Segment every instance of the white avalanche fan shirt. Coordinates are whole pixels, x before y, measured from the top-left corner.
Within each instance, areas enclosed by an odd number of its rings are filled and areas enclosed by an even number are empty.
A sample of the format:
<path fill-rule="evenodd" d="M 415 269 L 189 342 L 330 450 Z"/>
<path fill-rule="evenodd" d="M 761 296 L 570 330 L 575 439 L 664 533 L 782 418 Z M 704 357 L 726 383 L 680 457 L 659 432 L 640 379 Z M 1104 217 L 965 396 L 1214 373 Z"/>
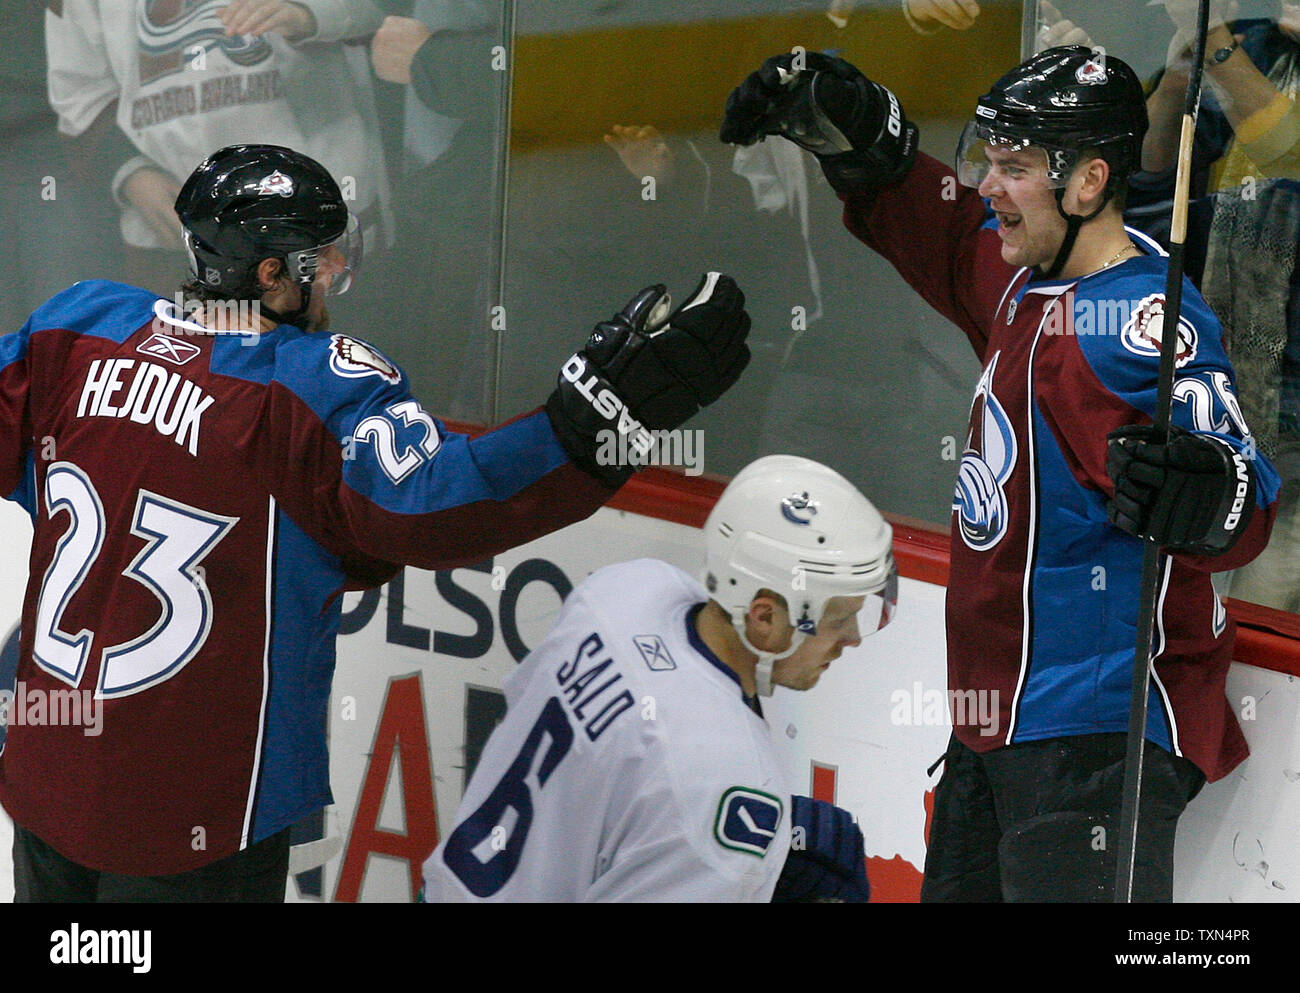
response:
<path fill-rule="evenodd" d="M 737 677 L 698 639 L 692 620 L 708 596 L 698 582 L 676 568 L 655 560 L 640 560 L 599 569 L 571 594 L 554 629 L 504 682 L 508 713 L 490 738 L 457 813 L 457 823 L 424 865 L 426 901 L 769 901 L 790 846 L 790 798 L 765 721 L 747 706 Z"/>
<path fill-rule="evenodd" d="M 121 228 L 126 244 L 149 249 L 162 245 L 142 214 L 124 200 L 121 187 L 136 170 L 151 165 L 182 183 L 201 161 L 222 146 L 241 143 L 265 143 L 291 147 L 321 162 L 339 182 L 351 210 L 360 218 L 367 244 L 381 244 L 392 227 L 386 216 L 389 188 L 365 47 L 340 43 L 345 39 L 368 37 L 378 28 L 383 16 L 370 0 L 300 0 L 316 20 L 317 34 L 291 45 L 278 35 L 227 37 L 218 15 L 229 0 L 63 0 L 60 16 L 47 10 L 45 21 L 49 97 L 63 135 L 80 136 L 114 100 L 117 124 L 139 154 L 114 166 L 113 195 L 122 209 Z"/>

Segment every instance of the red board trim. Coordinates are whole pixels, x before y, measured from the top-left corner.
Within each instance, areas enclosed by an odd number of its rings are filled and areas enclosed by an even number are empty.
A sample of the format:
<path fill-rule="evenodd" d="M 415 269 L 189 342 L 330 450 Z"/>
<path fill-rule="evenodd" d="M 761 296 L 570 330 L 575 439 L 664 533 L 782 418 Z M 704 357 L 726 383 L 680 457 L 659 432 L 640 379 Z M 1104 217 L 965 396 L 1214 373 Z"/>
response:
<path fill-rule="evenodd" d="M 610 508 L 700 528 L 728 480 L 711 474 L 692 476 L 667 468 L 649 468 L 635 475 L 608 503 Z M 1256 604 L 1230 599 L 1226 601 L 1228 611 L 1238 626 L 1234 655 L 1236 661 L 1289 675 L 1300 676 L 1300 616 Z M 894 528 L 894 552 L 901 576 L 935 585 L 946 586 L 949 578 L 949 535 L 931 525 L 906 517 L 884 514 Z M 481 433 L 484 428 L 445 421 L 449 429 L 473 435 Z"/>

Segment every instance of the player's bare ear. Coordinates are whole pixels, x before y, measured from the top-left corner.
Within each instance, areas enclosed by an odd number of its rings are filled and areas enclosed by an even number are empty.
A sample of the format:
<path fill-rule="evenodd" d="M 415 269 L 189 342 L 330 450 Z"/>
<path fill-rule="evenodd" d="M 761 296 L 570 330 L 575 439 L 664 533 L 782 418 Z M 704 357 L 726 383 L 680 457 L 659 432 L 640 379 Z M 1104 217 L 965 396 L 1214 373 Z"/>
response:
<path fill-rule="evenodd" d="M 1095 205 L 1105 193 L 1110 174 L 1109 164 L 1102 157 L 1094 157 L 1081 164 L 1079 171 L 1082 176 L 1077 195 L 1082 206 Z"/>
<path fill-rule="evenodd" d="M 747 614 L 747 627 L 752 643 L 764 650 L 775 650 L 773 646 L 782 640 L 790 625 L 785 602 L 779 595 L 764 589 L 756 594 L 750 604 Z"/>
<path fill-rule="evenodd" d="M 266 293 L 274 289 L 276 284 L 283 275 L 283 263 L 277 258 L 266 258 L 259 263 L 256 270 L 258 288 Z"/>
<path fill-rule="evenodd" d="M 772 625 L 777 603 L 768 596 L 758 595 L 751 602 L 748 613 L 749 618 L 759 624 Z"/>

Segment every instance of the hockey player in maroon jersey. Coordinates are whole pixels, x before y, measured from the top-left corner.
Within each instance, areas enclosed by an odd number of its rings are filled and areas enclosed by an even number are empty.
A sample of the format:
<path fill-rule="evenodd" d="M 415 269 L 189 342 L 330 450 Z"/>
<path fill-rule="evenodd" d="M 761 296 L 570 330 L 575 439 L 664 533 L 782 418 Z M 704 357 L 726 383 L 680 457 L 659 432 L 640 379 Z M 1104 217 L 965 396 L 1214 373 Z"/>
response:
<path fill-rule="evenodd" d="M 1184 282 L 1172 433 L 1166 445 L 1151 441 L 1167 262 L 1158 246 L 1122 223 L 1125 178 L 1137 165 L 1147 122 L 1140 81 L 1122 60 L 1076 46 L 1049 49 L 1004 75 L 980 101 L 959 145 L 956 172 L 917 151 L 917 133 L 895 95 L 840 59 L 804 52 L 773 57 L 731 94 L 721 138 L 742 144 L 781 134 L 814 153 L 843 202 L 848 230 L 889 260 L 914 289 L 965 333 L 983 363 L 954 495 L 947 628 L 950 691 L 985 695 L 998 710 L 997 734 L 973 723 L 956 725 L 935 800 L 922 900 L 1109 900 L 1122 776 L 1143 539 L 1163 546 L 1145 767 L 1134 899 L 1170 900 L 1175 823 L 1204 780 L 1222 778 L 1246 756 L 1246 744 L 1224 693 L 1234 629 L 1210 583 L 1210 571 L 1234 568 L 1255 556 L 1268 540 L 1278 487 L 1276 471 L 1255 449 L 1237 402 L 1217 320 L 1190 284 Z"/>
<path fill-rule="evenodd" d="M 326 293 L 346 290 L 361 254 L 355 224 L 332 177 L 312 159 L 275 146 L 231 146 L 212 155 L 189 178 L 176 202 L 193 265 L 186 291 L 202 304 L 186 314 L 144 290 L 102 281 L 80 282 L 39 307 L 21 331 L 0 338 L 0 490 L 27 508 L 35 527 L 17 678 L 27 700 L 78 692 L 99 710 L 97 727 L 11 723 L 0 759 L 0 800 L 15 822 L 15 882 L 18 901 L 282 900 L 285 890 L 289 825 L 331 801 L 324 744 L 341 591 L 383 583 L 403 562 L 434 570 L 478 561 L 586 517 L 606 501 L 633 470 L 598 459 L 601 432 L 672 429 L 735 382 L 748 358 L 743 295 L 729 278 L 712 272 L 675 313 L 662 285 L 643 290 L 569 359 L 548 404 L 474 440 L 449 432 L 410 395 L 403 372 L 365 342 L 327 330 Z"/>

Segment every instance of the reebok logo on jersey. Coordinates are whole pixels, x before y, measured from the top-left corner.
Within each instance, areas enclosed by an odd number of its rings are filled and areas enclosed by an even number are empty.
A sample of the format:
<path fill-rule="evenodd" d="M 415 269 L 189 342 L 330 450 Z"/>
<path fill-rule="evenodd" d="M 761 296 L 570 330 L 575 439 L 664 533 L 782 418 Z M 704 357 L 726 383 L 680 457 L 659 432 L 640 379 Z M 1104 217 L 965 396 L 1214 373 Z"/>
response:
<path fill-rule="evenodd" d="M 634 636 L 633 641 L 649 669 L 656 671 L 663 671 L 676 669 L 677 667 L 661 637 L 657 635 Z"/>
<path fill-rule="evenodd" d="M 367 376 L 377 376 L 394 386 L 401 382 L 401 375 L 395 366 L 376 350 L 362 341 L 342 335 L 335 334 L 330 337 L 330 367 L 337 374 L 346 378 L 359 378 Z"/>
<path fill-rule="evenodd" d="M 201 350 L 196 346 L 178 339 L 159 333 L 154 333 L 137 347 L 136 351 L 179 365 L 183 365 L 199 354 Z"/>
<path fill-rule="evenodd" d="M 742 787 L 732 787 L 725 792 L 720 800 L 715 827 L 715 837 L 723 847 L 763 857 L 776 834 L 780 824 L 783 810 L 782 804 L 776 797 L 758 790 Z"/>
<path fill-rule="evenodd" d="M 196 455 L 202 416 L 215 399 L 178 373 L 152 363 L 128 358 L 110 358 L 91 362 L 80 399 L 76 416 L 128 417 L 136 423 L 153 425 L 157 431 Z M 129 384 L 123 382 L 123 377 L 134 368 L 134 375 Z"/>

